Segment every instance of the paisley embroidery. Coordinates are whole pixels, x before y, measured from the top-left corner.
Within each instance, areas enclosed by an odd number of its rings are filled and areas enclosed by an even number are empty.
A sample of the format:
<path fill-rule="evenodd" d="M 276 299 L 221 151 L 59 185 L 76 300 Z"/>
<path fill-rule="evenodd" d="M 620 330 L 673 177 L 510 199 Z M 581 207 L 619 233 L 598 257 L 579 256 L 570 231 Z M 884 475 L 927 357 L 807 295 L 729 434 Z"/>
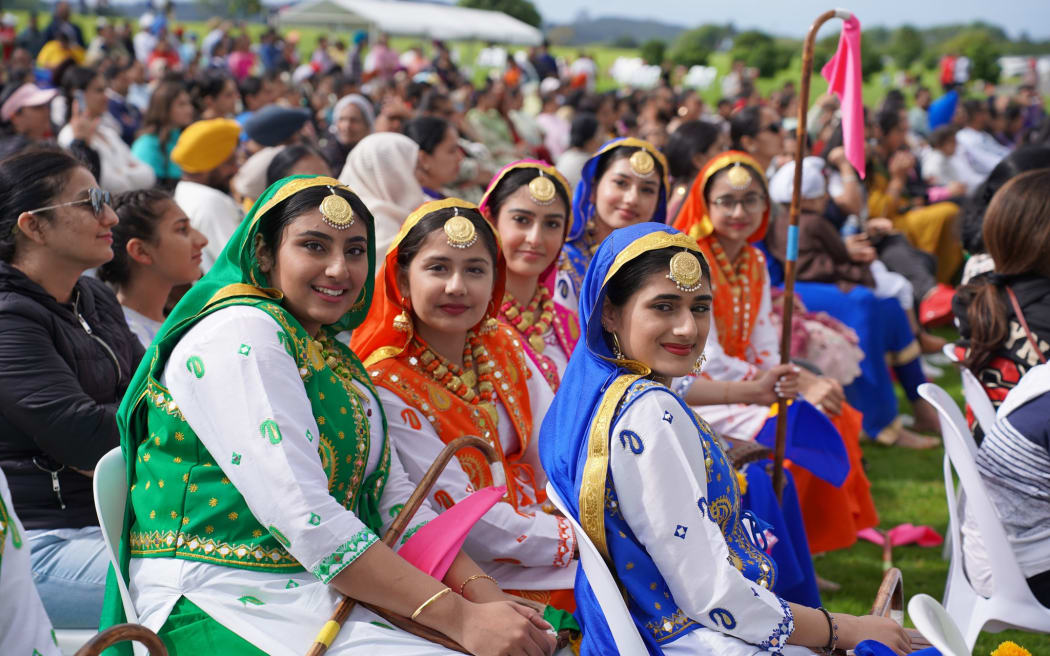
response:
<path fill-rule="evenodd" d="M 620 432 L 619 439 L 623 448 L 629 448 L 635 454 L 641 454 L 644 450 L 644 446 L 640 437 L 636 432 L 629 430 L 625 430 Z"/>

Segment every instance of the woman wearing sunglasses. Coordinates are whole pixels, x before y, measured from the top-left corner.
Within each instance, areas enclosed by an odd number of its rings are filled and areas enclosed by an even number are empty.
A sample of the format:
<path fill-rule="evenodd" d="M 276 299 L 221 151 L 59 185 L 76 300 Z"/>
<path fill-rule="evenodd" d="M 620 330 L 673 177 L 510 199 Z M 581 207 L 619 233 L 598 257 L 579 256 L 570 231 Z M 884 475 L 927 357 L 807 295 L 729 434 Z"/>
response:
<path fill-rule="evenodd" d="M 36 584 L 52 622 L 59 628 L 93 628 L 98 626 L 108 564 L 92 501 L 91 474 L 99 458 L 118 443 L 115 412 L 144 349 L 129 330 L 115 296 L 103 283 L 81 274 L 112 259 L 112 227 L 119 221 L 108 204 L 109 198 L 82 163 L 60 150 L 28 150 L 0 162 L 0 279 L 0 466 L 9 481 L 14 508 L 25 527 Z"/>

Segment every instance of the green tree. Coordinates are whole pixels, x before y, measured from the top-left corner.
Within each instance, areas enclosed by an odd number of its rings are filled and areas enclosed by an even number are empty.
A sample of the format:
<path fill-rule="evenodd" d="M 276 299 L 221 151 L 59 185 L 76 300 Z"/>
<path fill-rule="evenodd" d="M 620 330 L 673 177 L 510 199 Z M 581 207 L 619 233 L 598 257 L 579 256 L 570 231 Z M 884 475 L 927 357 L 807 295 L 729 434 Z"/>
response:
<path fill-rule="evenodd" d="M 922 57 L 924 48 L 922 35 L 920 31 L 911 25 L 904 25 L 894 31 L 887 51 L 893 58 L 898 68 L 908 69 Z"/>
<path fill-rule="evenodd" d="M 673 62 L 682 66 L 706 65 L 713 49 L 705 43 L 706 39 L 703 27 L 691 30 L 679 34 L 666 56 Z"/>
<path fill-rule="evenodd" d="M 240 18 L 245 18 L 255 16 L 259 14 L 263 11 L 263 6 L 261 0 L 197 0 L 197 3 L 209 13 L 222 16 L 230 16 Z"/>
<path fill-rule="evenodd" d="M 995 32 L 982 27 L 975 27 L 963 31 L 947 41 L 942 46 L 942 52 L 964 55 L 970 59 L 970 79 L 997 82 L 999 78 L 1001 71 L 997 61 L 1001 53 L 1001 41 L 997 40 Z"/>
<path fill-rule="evenodd" d="M 657 39 L 653 39 L 646 42 L 642 45 L 640 55 L 645 62 L 650 65 L 662 65 L 666 57 L 666 53 L 667 47 L 664 41 Z"/>
<path fill-rule="evenodd" d="M 862 79 L 866 81 L 874 74 L 884 71 L 883 53 L 874 40 L 870 44 L 867 39 L 867 32 L 862 33 L 861 62 L 861 67 Z"/>
<path fill-rule="evenodd" d="M 629 35 L 620 35 L 613 40 L 610 44 L 612 47 L 626 49 L 634 49 L 638 48 L 638 43 L 635 38 Z"/>
<path fill-rule="evenodd" d="M 758 69 L 760 77 L 771 77 L 789 65 L 793 52 L 781 46 L 769 35 L 756 30 L 740 32 L 734 39 L 731 55 L 733 60 L 742 60 L 749 66 Z"/>
<path fill-rule="evenodd" d="M 541 16 L 535 5 L 529 0 L 458 0 L 457 4 L 464 7 L 502 12 L 523 22 L 538 28 L 542 22 Z"/>

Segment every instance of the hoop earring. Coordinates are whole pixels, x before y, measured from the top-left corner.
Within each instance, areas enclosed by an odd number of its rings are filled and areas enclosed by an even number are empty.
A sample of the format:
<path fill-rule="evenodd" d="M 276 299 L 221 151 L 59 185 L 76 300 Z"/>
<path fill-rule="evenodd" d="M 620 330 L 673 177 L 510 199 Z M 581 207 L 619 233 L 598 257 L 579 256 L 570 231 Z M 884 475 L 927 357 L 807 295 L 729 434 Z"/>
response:
<path fill-rule="evenodd" d="M 619 342 L 618 337 L 615 333 L 610 333 L 612 337 L 613 344 L 612 351 L 613 355 L 616 360 L 622 360 L 626 359 Z"/>
<path fill-rule="evenodd" d="M 701 374 L 702 368 L 706 361 L 706 353 L 702 352 L 701 356 L 697 359 L 692 370 L 693 375 L 697 376 Z"/>

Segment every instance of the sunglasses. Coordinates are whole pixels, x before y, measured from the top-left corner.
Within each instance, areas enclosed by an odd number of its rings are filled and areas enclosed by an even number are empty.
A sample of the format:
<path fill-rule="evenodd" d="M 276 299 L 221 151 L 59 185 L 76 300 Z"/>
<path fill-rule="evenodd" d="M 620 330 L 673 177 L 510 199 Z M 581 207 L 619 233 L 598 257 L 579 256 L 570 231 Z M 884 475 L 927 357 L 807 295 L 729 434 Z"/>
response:
<path fill-rule="evenodd" d="M 105 206 L 112 206 L 112 196 L 110 192 L 97 187 L 93 187 L 88 189 L 89 196 L 86 198 L 34 209 L 28 212 L 32 213 L 46 211 L 68 206 L 72 206 L 86 203 L 90 203 L 93 214 L 97 217 L 101 216 Z"/>
<path fill-rule="evenodd" d="M 771 123 L 761 128 L 772 133 L 777 134 L 781 133 L 783 128 L 782 123 L 778 121 L 778 122 Z"/>

